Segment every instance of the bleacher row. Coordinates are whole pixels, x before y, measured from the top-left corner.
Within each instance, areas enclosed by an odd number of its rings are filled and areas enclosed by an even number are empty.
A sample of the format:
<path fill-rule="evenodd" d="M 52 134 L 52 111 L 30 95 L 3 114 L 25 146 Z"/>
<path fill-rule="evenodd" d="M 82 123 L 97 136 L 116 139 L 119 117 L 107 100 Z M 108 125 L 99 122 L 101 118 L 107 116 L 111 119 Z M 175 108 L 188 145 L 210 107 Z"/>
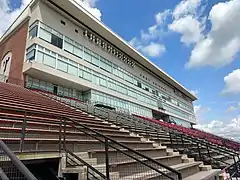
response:
<path fill-rule="evenodd" d="M 189 138 L 189 136 L 184 137 L 184 139 L 179 138 L 182 133 L 173 133 L 172 136 L 170 134 L 174 129 L 165 126 L 160 125 L 159 121 L 154 122 L 147 120 L 143 117 L 138 117 L 123 113 L 119 112 L 100 109 L 95 115 L 102 117 L 108 122 L 112 123 L 116 125 L 124 128 L 135 134 L 137 134 L 162 145 L 162 146 L 166 146 L 184 154 L 187 154 L 188 156 L 197 160 L 204 161 L 204 163 L 212 165 L 215 169 L 225 169 L 233 163 L 239 160 L 237 152 L 228 148 L 215 144 L 206 140 L 202 140 L 198 138 Z M 37 90 L 38 92 L 55 100 L 63 102 L 70 105 L 74 107 L 85 111 L 92 114 L 91 109 L 89 112 L 90 107 L 94 105 L 90 104 L 82 103 L 80 101 L 72 99 L 65 97 L 58 97 L 53 94 L 46 92 Z M 174 136 L 178 134 L 178 137 Z"/>
<path fill-rule="evenodd" d="M 182 173 L 183 178 L 190 179 L 196 177 L 212 177 L 219 173 L 219 170 L 212 170 L 210 166 L 203 165 L 203 163 L 176 152 L 151 140 L 147 140 L 142 136 L 138 134 L 132 134 L 124 128 L 105 121 L 105 120 L 75 109 L 44 96 L 16 85 L 0 83 L 0 129 L 1 127 L 0 137 L 13 151 L 17 152 L 22 151 L 22 153 L 29 152 L 39 153 L 54 152 L 58 152 L 59 148 L 59 117 L 64 116 L 70 118 L 99 132 L 137 151 Z M 102 167 L 104 156 L 104 146 L 95 140 L 88 137 L 83 133 L 75 130 L 71 126 L 67 126 L 66 136 L 67 140 L 67 147 L 73 152 L 82 152 L 87 153 L 87 159 L 91 161 L 93 166 Z M 116 157 L 114 150 L 109 151 L 110 160 L 110 164 L 113 164 L 112 169 L 118 172 L 118 178 L 114 179 L 123 179 L 127 177 L 131 179 L 134 175 L 141 178 L 142 173 L 141 169 L 132 171 L 128 170 L 138 162 L 126 161 L 126 157 L 122 157 L 116 160 L 114 157 Z M 23 127 L 25 127 L 25 131 L 24 144 L 21 144 Z"/>
<path fill-rule="evenodd" d="M 141 116 L 135 115 L 136 116 L 151 122 L 159 124 L 164 127 L 170 128 L 178 131 L 189 135 L 193 137 L 204 139 L 212 143 L 223 146 L 227 147 L 227 148 L 235 150 L 240 152 L 240 143 L 234 141 L 221 137 L 196 129 L 187 128 L 182 126 L 171 123 L 166 122 L 162 120 L 158 120 L 145 117 Z"/>

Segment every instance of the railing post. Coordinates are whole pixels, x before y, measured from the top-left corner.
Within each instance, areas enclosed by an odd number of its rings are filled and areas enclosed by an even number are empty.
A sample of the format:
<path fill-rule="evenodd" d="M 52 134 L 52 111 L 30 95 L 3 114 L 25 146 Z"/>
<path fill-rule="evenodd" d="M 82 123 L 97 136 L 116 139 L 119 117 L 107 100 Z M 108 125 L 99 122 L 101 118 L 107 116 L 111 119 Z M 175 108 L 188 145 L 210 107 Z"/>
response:
<path fill-rule="evenodd" d="M 109 151 L 108 153 L 109 148 L 108 143 L 109 143 L 107 138 L 105 138 L 105 159 L 106 163 L 105 161 L 106 165 L 106 179 L 109 180 L 110 180 L 110 176 L 109 163 Z"/>
<path fill-rule="evenodd" d="M 173 148 L 173 144 L 172 135 L 170 131 L 169 132 L 171 145 L 171 148 Z"/>
<path fill-rule="evenodd" d="M 63 143 L 64 147 L 64 150 L 66 150 L 66 118 L 64 118 L 64 130 L 63 134 L 64 132 L 63 137 L 64 145 Z"/>
<path fill-rule="evenodd" d="M 235 156 L 233 156 L 234 164 L 235 168 L 235 172 L 239 173 L 238 172 L 238 165 L 236 161 Z"/>
<path fill-rule="evenodd" d="M 180 172 L 178 175 L 178 180 L 182 180 L 182 174 Z"/>
<path fill-rule="evenodd" d="M 200 160 L 202 160 L 201 152 L 199 144 L 197 142 L 197 146 L 199 155 Z"/>
<path fill-rule="evenodd" d="M 60 117 L 59 130 L 59 153 L 61 153 L 62 149 L 62 117 Z"/>
<path fill-rule="evenodd" d="M 207 146 L 206 145 L 207 149 L 208 155 L 211 159 L 210 150 L 209 152 L 209 147 Z"/>
<path fill-rule="evenodd" d="M 25 110 L 24 117 L 22 128 L 21 134 L 20 147 L 20 152 L 22 152 L 24 147 L 25 134 L 26 128 L 26 119 L 27 113 Z"/>
<path fill-rule="evenodd" d="M 185 147 L 185 146 L 183 138 L 183 134 L 181 134 L 181 139 L 183 147 L 184 149 Z"/>

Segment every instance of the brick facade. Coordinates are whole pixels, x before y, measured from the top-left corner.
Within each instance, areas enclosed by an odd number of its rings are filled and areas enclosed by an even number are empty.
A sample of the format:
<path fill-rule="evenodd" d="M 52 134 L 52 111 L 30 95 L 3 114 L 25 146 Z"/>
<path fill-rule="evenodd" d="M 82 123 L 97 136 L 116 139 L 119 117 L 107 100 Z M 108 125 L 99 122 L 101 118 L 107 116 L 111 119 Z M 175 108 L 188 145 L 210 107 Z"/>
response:
<path fill-rule="evenodd" d="M 11 83 L 20 85 L 24 86 L 23 65 L 25 55 L 26 41 L 28 33 L 28 21 L 25 22 L 19 28 L 18 26 L 17 30 L 10 35 L 2 42 L 0 42 L 0 64 L 4 57 L 8 52 L 12 52 L 12 56 L 9 73 L 8 82 Z"/>

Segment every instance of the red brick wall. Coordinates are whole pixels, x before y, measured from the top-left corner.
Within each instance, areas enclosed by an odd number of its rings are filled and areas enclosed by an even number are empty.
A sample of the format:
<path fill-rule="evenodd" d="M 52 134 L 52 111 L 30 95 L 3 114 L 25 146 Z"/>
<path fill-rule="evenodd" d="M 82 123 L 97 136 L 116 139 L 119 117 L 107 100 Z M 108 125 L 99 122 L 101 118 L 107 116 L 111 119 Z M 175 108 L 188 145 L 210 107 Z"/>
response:
<path fill-rule="evenodd" d="M 27 21 L 19 27 L 18 28 L 15 32 L 8 37 L 2 42 L 0 42 L 0 65 L 4 56 L 10 51 L 12 52 L 12 57 L 11 64 L 10 68 L 8 81 L 9 83 L 18 84 L 23 86 L 24 85 L 23 66 L 24 59 L 25 55 L 26 42 L 28 31 L 28 21 Z"/>

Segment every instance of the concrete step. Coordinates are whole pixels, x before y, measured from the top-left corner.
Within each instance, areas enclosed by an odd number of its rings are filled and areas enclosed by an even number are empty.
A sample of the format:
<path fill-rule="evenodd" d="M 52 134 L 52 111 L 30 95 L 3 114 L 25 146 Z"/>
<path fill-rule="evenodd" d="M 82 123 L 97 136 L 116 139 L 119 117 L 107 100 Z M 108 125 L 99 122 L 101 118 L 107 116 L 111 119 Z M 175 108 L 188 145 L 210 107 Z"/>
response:
<path fill-rule="evenodd" d="M 142 172 L 127 176 L 120 177 L 120 179 L 119 180 L 131 179 L 132 180 L 148 180 L 152 179 L 154 180 L 163 179 L 165 180 L 170 179 L 160 174 L 153 170 L 149 170 L 151 171 Z M 186 177 L 196 173 L 199 172 L 199 168 L 198 166 L 202 163 L 200 162 L 195 162 L 191 163 L 183 163 L 176 165 L 170 167 L 181 172 L 183 172 L 183 177 Z M 170 176 L 174 178 L 173 174 L 172 174 L 167 170 L 159 170 Z M 175 178 L 177 178 L 176 176 Z"/>
<path fill-rule="evenodd" d="M 214 177 L 221 173 L 221 170 L 219 169 L 220 170 L 216 169 L 212 169 L 214 170 L 205 171 L 201 171 L 193 175 L 187 177 L 182 180 L 210 180 L 214 179 Z"/>
<path fill-rule="evenodd" d="M 150 148 L 135 148 L 134 150 L 138 152 L 142 153 L 142 154 L 152 158 L 157 157 L 163 156 L 167 156 L 166 147 L 160 147 L 162 146 L 155 148 L 154 147 Z M 98 159 L 103 159 L 105 156 L 105 151 L 106 150 L 102 149 L 97 150 L 93 149 L 89 151 L 89 155 L 90 157 L 94 157 Z M 118 152 L 114 149 L 109 149 L 109 155 L 110 159 L 115 159 L 113 158 L 121 156 L 122 153 Z M 131 155 L 132 153 L 125 149 L 120 149 L 121 151 L 130 153 Z M 124 156 L 121 157 L 124 159 Z"/>

